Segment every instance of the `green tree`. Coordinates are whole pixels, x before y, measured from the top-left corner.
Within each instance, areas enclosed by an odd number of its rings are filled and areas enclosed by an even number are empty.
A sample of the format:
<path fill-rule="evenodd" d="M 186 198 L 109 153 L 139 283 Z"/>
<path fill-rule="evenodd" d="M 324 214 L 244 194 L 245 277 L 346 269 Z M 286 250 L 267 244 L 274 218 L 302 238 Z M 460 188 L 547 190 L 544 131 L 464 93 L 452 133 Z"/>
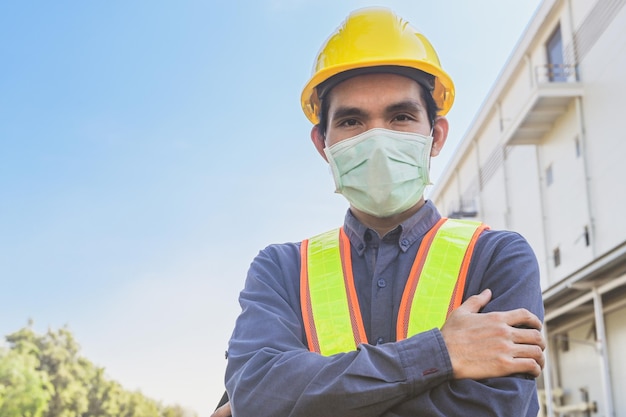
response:
<path fill-rule="evenodd" d="M 65 327 L 55 332 L 51 330 L 41 337 L 33 332 L 31 322 L 27 327 L 7 336 L 6 339 L 14 350 L 37 355 L 40 371 L 46 373 L 53 388 L 51 397 L 48 403 L 48 408 L 42 417 L 81 417 L 88 407 L 87 394 L 87 389 L 83 382 L 84 369 L 78 354 L 79 346 L 70 331 Z"/>
<path fill-rule="evenodd" d="M 154 401 L 146 397 L 139 391 L 135 391 L 131 392 L 126 392 L 120 408 L 120 417 L 160 417 L 160 414 L 158 404 Z"/>
<path fill-rule="evenodd" d="M 79 346 L 70 331 L 65 327 L 56 332 L 49 330 L 44 337 L 40 337 L 38 345 L 40 352 L 40 368 L 47 373 L 54 388 L 54 392 L 50 400 L 48 411 L 44 417 L 81 417 L 88 407 L 87 394 L 87 389 L 83 382 L 84 378 L 84 370 L 78 356 Z"/>
<path fill-rule="evenodd" d="M 0 417 L 42 417 L 46 411 L 52 388 L 46 374 L 37 370 L 38 364 L 37 358 L 33 355 L 15 350 L 0 349 Z"/>
<path fill-rule="evenodd" d="M 163 408 L 162 413 L 162 417 L 196 417 L 197 414 L 185 409 L 180 406 L 176 405 L 174 406 L 167 406 Z"/>
<path fill-rule="evenodd" d="M 123 388 L 117 383 L 106 378 L 104 368 L 96 367 L 92 364 L 88 362 L 83 365 L 85 366 L 87 378 L 85 381 L 88 389 L 88 407 L 87 412 L 83 414 L 83 417 L 107 417 L 120 416 L 120 409 L 123 396 Z"/>
<path fill-rule="evenodd" d="M 188 411 L 177 405 L 164 407 L 159 403 L 145 396 L 139 391 L 127 391 L 118 383 L 106 377 L 104 368 L 96 366 L 87 359 L 79 355 L 80 348 L 69 329 L 63 328 L 57 331 L 48 330 L 44 335 L 37 335 L 32 328 L 33 322 L 29 321 L 29 325 L 5 337 L 11 350 L 0 352 L 0 417 L 196 417 L 195 413 Z"/>

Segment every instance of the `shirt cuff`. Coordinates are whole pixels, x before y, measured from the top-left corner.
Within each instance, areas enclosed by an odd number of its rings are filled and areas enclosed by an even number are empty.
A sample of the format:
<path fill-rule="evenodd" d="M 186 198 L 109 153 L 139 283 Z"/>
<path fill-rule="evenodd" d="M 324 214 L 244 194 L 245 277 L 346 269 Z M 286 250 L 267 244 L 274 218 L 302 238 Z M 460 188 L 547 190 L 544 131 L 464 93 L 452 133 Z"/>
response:
<path fill-rule="evenodd" d="M 418 395 L 448 380 L 452 377 L 452 367 L 446 345 L 439 329 L 434 329 L 418 334 L 402 341 L 396 342 L 401 363 L 407 375 L 407 381 L 413 385 L 413 396 Z"/>

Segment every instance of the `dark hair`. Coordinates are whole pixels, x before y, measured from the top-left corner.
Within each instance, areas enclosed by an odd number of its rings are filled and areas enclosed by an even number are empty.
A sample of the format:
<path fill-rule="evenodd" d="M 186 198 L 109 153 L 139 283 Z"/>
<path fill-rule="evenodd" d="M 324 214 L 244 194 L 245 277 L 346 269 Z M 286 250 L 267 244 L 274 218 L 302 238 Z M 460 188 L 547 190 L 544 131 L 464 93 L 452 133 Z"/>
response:
<path fill-rule="evenodd" d="M 431 89 L 427 86 L 420 82 L 416 81 L 421 86 L 421 96 L 426 106 L 426 112 L 432 129 L 434 125 L 435 120 L 440 109 L 438 107 L 431 93 Z M 328 89 L 320 99 L 320 103 L 319 128 L 321 135 L 325 137 L 328 126 L 327 127 L 328 122 L 329 100 L 328 100 L 330 91 Z"/>

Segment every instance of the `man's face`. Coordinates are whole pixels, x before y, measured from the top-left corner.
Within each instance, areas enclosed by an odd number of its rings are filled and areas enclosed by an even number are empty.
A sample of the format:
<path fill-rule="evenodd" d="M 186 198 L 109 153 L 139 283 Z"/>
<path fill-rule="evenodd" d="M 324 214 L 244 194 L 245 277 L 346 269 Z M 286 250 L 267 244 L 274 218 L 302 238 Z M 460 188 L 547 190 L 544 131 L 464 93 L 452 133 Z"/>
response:
<path fill-rule="evenodd" d="M 373 128 L 378 128 L 429 135 L 431 130 L 430 122 L 427 115 L 426 106 L 421 95 L 421 86 L 414 80 L 395 74 L 382 73 L 356 76 L 340 83 L 332 89 L 327 99 L 329 100 L 328 121 L 325 144 L 329 147 L 338 142 L 355 136 Z"/>

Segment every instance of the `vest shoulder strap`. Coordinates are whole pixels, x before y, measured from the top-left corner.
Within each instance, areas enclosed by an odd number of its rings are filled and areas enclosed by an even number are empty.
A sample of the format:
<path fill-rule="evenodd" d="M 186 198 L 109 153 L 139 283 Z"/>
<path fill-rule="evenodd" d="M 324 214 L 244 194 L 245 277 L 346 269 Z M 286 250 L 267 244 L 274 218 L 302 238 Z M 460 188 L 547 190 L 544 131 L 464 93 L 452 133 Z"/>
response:
<path fill-rule="evenodd" d="M 338 228 L 303 241 L 301 247 L 301 275 L 300 298 L 305 330 L 310 350 L 327 356 L 353 349 L 359 344 L 367 341 L 353 279 L 350 251 L 350 243 L 342 228 Z"/>
<path fill-rule="evenodd" d="M 461 304 L 468 270 L 474 247 L 478 237 L 487 226 L 479 222 L 474 221 L 442 218 L 424 237 L 410 272 L 399 309 L 396 333 L 397 341 L 418 333 L 442 326 L 450 312 Z"/>

